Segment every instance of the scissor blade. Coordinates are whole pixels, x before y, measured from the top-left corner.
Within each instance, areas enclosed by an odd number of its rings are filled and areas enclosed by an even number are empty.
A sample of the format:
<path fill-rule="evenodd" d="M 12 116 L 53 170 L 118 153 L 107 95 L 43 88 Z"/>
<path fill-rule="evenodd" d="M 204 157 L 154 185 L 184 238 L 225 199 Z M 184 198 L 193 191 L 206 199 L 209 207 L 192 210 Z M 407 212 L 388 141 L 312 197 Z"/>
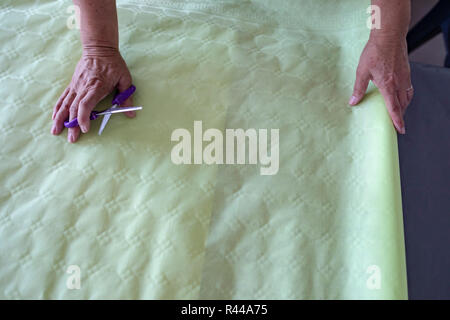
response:
<path fill-rule="evenodd" d="M 102 121 L 98 134 L 99 135 L 101 135 L 106 126 L 106 125 L 108 122 L 112 114 L 110 113 L 106 114 L 105 114 Z"/>
<path fill-rule="evenodd" d="M 134 106 L 132 107 L 114 107 L 99 113 L 98 112 L 98 116 L 110 114 L 120 113 L 132 111 L 141 110 L 142 108 L 142 106 Z"/>

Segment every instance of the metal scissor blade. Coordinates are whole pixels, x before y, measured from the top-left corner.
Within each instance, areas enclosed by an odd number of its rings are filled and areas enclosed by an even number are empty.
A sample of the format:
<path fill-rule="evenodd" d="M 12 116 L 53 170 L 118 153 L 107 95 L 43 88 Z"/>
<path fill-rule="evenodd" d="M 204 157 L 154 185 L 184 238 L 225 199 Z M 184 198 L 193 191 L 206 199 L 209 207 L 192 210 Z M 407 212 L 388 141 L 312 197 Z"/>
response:
<path fill-rule="evenodd" d="M 109 114 L 105 114 L 102 120 L 102 122 L 99 130 L 98 135 L 101 135 L 106 126 L 106 125 L 108 122 L 112 114 L 110 112 Z"/>
<path fill-rule="evenodd" d="M 110 114 L 120 113 L 132 111 L 141 110 L 142 108 L 142 106 L 124 107 L 117 107 L 115 106 L 111 108 L 97 114 L 98 116 Z"/>

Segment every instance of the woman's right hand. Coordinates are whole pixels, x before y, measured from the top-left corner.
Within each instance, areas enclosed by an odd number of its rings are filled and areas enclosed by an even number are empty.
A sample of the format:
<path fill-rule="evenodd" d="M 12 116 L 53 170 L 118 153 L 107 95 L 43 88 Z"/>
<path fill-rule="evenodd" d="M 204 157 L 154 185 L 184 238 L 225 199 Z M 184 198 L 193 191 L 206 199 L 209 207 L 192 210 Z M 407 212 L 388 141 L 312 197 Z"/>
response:
<path fill-rule="evenodd" d="M 368 87 L 369 81 L 372 81 L 378 88 L 384 98 L 387 109 L 396 130 L 401 134 L 405 134 L 404 114 L 413 97 L 413 90 L 411 82 L 410 67 L 408 57 L 406 40 L 404 36 L 399 36 L 392 39 L 386 39 L 382 37 L 370 37 L 361 55 L 356 74 L 356 79 L 353 94 L 350 100 L 349 104 L 353 106 L 358 104 L 364 96 Z"/>
<path fill-rule="evenodd" d="M 68 128 L 68 141 L 72 143 L 77 141 L 81 132 L 85 133 L 89 131 L 90 125 L 90 114 L 95 107 L 100 101 L 117 88 L 121 93 L 132 85 L 132 77 L 125 62 L 117 50 L 112 50 L 111 52 L 98 54 L 83 54 L 75 69 L 71 82 L 60 97 L 54 108 L 52 117 L 53 123 L 51 130 L 52 135 L 58 135 L 64 130 L 64 121 L 77 119 L 80 127 Z M 131 96 L 122 106 L 132 106 L 133 104 Z M 125 115 L 131 118 L 135 117 L 135 111 L 125 113 Z"/>

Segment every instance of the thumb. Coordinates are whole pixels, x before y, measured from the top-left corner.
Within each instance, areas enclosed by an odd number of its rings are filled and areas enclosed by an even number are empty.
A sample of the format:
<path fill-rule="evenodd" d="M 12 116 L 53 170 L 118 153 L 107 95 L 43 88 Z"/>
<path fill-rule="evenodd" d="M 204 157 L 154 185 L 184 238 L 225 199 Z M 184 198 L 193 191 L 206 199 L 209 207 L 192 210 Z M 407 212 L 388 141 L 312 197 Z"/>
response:
<path fill-rule="evenodd" d="M 118 83 L 117 88 L 120 93 L 126 91 L 132 84 L 132 78 L 130 74 L 128 74 L 121 77 Z M 121 106 L 127 106 L 125 107 L 133 106 L 133 99 L 131 95 Z M 135 111 L 130 111 L 123 113 L 128 117 L 133 118 L 137 115 Z"/>
<path fill-rule="evenodd" d="M 360 71 L 358 70 L 356 74 L 356 78 L 355 82 L 352 96 L 350 99 L 349 103 L 352 107 L 356 105 L 361 101 L 365 94 L 370 80 L 370 75 L 368 71 Z"/>

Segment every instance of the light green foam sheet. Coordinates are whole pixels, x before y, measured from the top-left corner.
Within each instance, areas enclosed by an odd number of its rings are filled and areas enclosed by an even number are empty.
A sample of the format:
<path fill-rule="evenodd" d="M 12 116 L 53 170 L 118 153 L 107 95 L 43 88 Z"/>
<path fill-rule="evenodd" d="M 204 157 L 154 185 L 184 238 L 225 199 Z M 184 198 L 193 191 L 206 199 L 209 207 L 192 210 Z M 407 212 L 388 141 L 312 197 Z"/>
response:
<path fill-rule="evenodd" d="M 97 134 L 100 121 L 92 121 L 92 131 L 74 145 L 66 143 L 66 135 L 51 137 L 51 109 L 71 77 L 81 51 L 78 30 L 67 27 L 69 1 L 9 0 L 0 3 L 0 181 L 0 297 L 6 299 L 335 299 L 407 299 L 405 256 L 396 136 L 380 95 L 373 85 L 359 108 L 348 108 L 358 59 L 370 32 L 366 25 L 368 0 L 325 1 L 313 0 L 294 1 L 236 0 L 118 1 L 121 52 L 128 64 L 136 86 L 135 103 L 145 107 L 134 120 L 114 115 L 101 138 Z M 174 165 L 171 160 L 171 133 L 179 127 L 193 131 L 194 120 L 202 120 L 204 129 L 279 129 L 279 172 L 275 175 L 260 175 L 260 165 Z M 81 289 L 71 291 L 66 285 L 70 265 L 78 265 L 81 271 Z M 377 270 L 378 287 L 371 285 L 373 270 Z"/>

